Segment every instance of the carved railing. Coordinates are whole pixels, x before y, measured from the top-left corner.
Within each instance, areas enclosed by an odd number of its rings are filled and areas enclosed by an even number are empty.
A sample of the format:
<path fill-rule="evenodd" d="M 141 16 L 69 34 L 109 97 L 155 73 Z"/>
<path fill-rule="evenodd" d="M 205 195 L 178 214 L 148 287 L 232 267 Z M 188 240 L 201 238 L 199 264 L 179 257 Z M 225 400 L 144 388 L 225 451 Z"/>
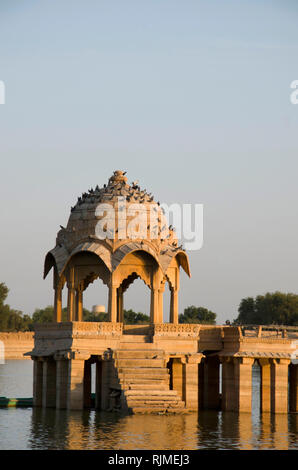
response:
<path fill-rule="evenodd" d="M 34 328 L 36 338 L 63 337 L 73 337 L 83 335 L 104 335 L 121 336 L 123 331 L 123 323 L 103 322 L 62 322 L 60 323 L 36 324 Z"/>
<path fill-rule="evenodd" d="M 162 324 L 157 324 L 153 325 L 153 330 L 154 336 L 173 336 L 180 337 L 178 336 L 191 337 L 198 337 L 200 330 L 200 325 L 196 324 L 179 324 L 166 323 Z"/>
<path fill-rule="evenodd" d="M 276 338 L 298 338 L 298 326 L 276 325 L 241 325 L 240 327 L 241 333 L 243 337 L 254 337 L 265 338 L 269 337 L 273 339 Z"/>

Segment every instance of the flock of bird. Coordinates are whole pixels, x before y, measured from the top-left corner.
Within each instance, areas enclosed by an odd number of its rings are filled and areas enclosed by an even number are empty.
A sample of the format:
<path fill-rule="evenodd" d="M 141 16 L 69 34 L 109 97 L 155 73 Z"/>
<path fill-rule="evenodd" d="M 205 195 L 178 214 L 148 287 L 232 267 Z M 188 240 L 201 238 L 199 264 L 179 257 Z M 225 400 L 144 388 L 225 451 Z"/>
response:
<path fill-rule="evenodd" d="M 147 202 L 151 203 L 154 202 L 154 197 L 151 193 L 147 193 L 146 189 L 142 190 L 141 189 L 137 181 L 133 181 L 129 186 L 124 179 L 118 180 L 117 178 L 111 177 L 108 184 L 104 184 L 103 188 L 101 188 L 97 185 L 95 189 L 91 188 L 86 192 L 82 193 L 82 196 L 79 197 L 75 206 L 71 207 L 71 212 L 75 211 L 79 207 L 84 204 L 97 204 L 107 202 L 119 197 L 125 198 L 126 202 L 132 202 L 143 203 Z M 175 230 L 173 226 L 169 224 L 169 233 L 164 237 L 162 237 L 164 231 L 166 231 L 167 226 L 165 225 L 159 229 L 157 224 L 153 229 L 153 231 L 156 227 L 160 236 L 163 240 L 170 239 L 168 245 L 175 251 L 183 249 L 182 245 L 178 246 L 177 240 L 172 236 L 175 234 Z M 156 204 L 160 207 L 160 203 L 159 200 Z M 162 222 L 160 218 L 157 218 L 158 222 Z M 63 230 L 67 230 L 64 227 L 60 226 Z M 123 172 L 123 177 L 127 172 Z M 153 208 L 153 210 L 157 210 L 157 208 Z M 165 213 L 164 212 L 163 208 L 160 209 Z M 150 225 L 146 228 L 149 229 Z"/>

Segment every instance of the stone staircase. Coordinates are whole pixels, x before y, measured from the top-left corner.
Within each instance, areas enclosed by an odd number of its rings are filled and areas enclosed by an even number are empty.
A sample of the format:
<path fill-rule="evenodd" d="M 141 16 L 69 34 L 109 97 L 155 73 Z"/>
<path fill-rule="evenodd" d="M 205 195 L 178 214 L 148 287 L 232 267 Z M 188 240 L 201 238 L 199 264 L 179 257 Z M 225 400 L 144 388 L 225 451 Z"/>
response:
<path fill-rule="evenodd" d="M 121 400 L 122 406 L 127 408 L 134 413 L 182 413 L 185 409 L 185 404 L 181 399 L 175 390 L 170 390 L 170 377 L 163 351 L 155 349 L 153 344 L 149 342 L 151 338 L 141 335 L 126 335 L 121 344 L 119 349 L 113 352 L 114 364 L 117 375 L 119 385 L 121 389 Z"/>

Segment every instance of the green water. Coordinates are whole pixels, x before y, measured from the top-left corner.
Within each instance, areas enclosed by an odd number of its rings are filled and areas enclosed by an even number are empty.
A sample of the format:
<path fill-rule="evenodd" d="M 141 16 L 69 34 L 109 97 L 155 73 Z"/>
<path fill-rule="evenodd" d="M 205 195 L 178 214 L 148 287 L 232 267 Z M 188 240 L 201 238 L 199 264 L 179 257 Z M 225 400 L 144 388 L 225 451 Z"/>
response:
<path fill-rule="evenodd" d="M 22 408 L 18 409 L 0 409 L 0 449 L 82 449 L 135 450 L 140 449 L 163 450 L 226 449 L 261 450 L 274 449 L 283 450 L 298 449 L 297 435 L 298 427 L 298 414 L 279 415 L 259 414 L 259 382 L 258 369 L 253 369 L 253 384 L 254 394 L 252 414 L 227 412 L 205 411 L 183 415 L 132 415 L 128 416 L 115 413 L 99 412 L 94 410 L 68 412 L 63 410 Z M 32 397 L 32 361 L 8 361 L 0 367 L 0 396 L 17 397 Z"/>

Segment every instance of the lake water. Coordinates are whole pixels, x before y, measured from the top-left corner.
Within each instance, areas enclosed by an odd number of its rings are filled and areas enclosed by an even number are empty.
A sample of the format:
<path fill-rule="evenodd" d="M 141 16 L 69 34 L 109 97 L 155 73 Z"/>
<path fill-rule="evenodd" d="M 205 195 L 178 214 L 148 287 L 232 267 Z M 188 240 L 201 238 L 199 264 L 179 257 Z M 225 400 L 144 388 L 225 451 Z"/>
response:
<path fill-rule="evenodd" d="M 253 368 L 253 384 L 254 394 L 252 414 L 227 412 L 205 411 L 183 415 L 127 415 L 90 410 L 69 412 L 64 410 L 21 408 L 0 409 L 0 450 L 55 449 L 70 449 L 145 450 L 191 450 L 200 449 L 281 450 L 297 449 L 298 414 L 279 415 L 259 414 L 259 381 L 258 368 Z M 33 366 L 31 361 L 21 361 L 7 360 L 6 364 L 0 365 L 0 396 L 15 397 L 32 397 L 32 382 Z"/>

